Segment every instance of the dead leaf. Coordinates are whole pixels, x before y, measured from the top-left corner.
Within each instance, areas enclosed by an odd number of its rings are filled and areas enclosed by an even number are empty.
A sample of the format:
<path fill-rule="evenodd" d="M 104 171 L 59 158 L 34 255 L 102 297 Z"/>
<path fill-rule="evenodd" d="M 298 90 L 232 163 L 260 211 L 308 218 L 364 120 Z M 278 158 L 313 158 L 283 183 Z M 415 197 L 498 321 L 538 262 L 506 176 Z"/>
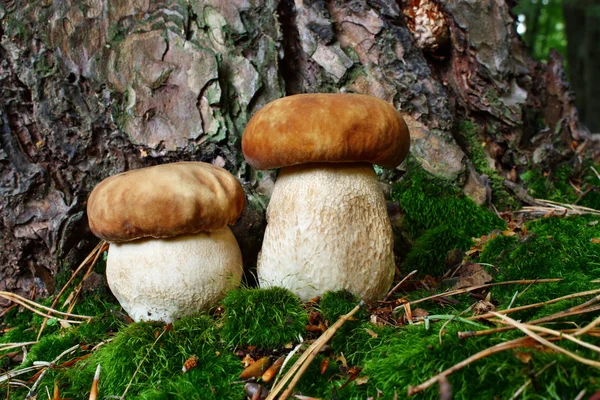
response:
<path fill-rule="evenodd" d="M 412 320 L 413 320 L 411 308 L 409 303 L 405 303 L 404 302 L 403 307 L 405 311 L 405 317 L 408 323 L 412 324 Z"/>
<path fill-rule="evenodd" d="M 459 289 L 473 286 L 477 286 L 482 285 L 489 282 L 493 279 L 491 275 L 478 263 L 467 263 L 461 267 L 459 272 L 458 279 L 457 283 L 453 287 L 453 289 Z"/>
<path fill-rule="evenodd" d="M 515 351 L 514 354 L 514 356 L 522 362 L 526 364 L 529 363 L 532 357 L 530 353 L 521 351 Z"/>
<path fill-rule="evenodd" d="M 326 358 L 322 360 L 320 366 L 320 372 L 322 376 L 326 371 L 328 368 L 330 364 L 330 359 L 328 358 Z"/>
<path fill-rule="evenodd" d="M 505 236 L 512 237 L 510 236 L 514 236 L 517 234 L 514 231 L 510 230 L 504 230 L 506 231 L 502 231 L 502 235 Z"/>
<path fill-rule="evenodd" d="M 590 241 L 591 243 L 600 244 L 600 238 L 592 238 Z"/>
<path fill-rule="evenodd" d="M 341 390 L 345 387 L 350 383 L 358 378 L 358 376 L 362 371 L 362 367 L 354 366 L 348 370 L 348 374 L 350 375 L 348 379 L 340 388 Z"/>
<path fill-rule="evenodd" d="M 368 383 L 369 379 L 369 377 L 365 375 L 366 376 L 361 376 L 357 378 L 356 377 L 355 384 L 358 386 L 363 385 Z"/>
<path fill-rule="evenodd" d="M 429 316 L 430 315 L 428 311 L 422 308 L 417 308 L 413 310 L 412 311 L 412 316 L 413 320 L 419 320 Z"/>
<path fill-rule="evenodd" d="M 339 353 L 341 354 L 339 356 L 335 358 L 335 360 L 341 362 L 343 367 L 347 369 L 348 367 L 347 361 L 343 353 Z"/>
<path fill-rule="evenodd" d="M 482 315 L 487 313 L 491 311 L 495 311 L 496 310 L 496 306 L 492 303 L 486 300 L 482 300 L 475 304 L 475 305 L 473 309 L 473 314 L 476 315 Z"/>
<path fill-rule="evenodd" d="M 249 354 L 246 354 L 242 360 L 243 361 L 241 361 L 244 367 L 245 368 L 254 363 L 255 361 L 253 357 Z"/>

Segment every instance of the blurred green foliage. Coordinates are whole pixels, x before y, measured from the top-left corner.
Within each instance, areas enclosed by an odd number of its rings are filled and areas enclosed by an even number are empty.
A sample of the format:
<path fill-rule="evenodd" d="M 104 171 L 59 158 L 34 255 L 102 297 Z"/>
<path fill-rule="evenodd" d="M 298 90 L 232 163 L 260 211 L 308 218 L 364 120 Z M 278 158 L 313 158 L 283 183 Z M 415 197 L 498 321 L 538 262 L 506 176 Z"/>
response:
<path fill-rule="evenodd" d="M 537 60 L 546 60 L 550 49 L 553 48 L 566 57 L 566 52 L 567 42 L 563 12 L 563 0 L 519 0 L 513 11 L 517 19 L 517 31 L 521 36 L 527 45 L 530 53 L 533 58 Z"/>

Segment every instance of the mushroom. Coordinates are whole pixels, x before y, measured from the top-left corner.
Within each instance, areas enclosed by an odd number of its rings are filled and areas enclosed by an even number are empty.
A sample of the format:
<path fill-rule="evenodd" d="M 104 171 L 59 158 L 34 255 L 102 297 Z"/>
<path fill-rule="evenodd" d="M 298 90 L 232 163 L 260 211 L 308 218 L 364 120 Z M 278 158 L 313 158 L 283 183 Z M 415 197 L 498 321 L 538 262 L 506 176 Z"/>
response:
<path fill-rule="evenodd" d="M 242 275 L 242 258 L 238 243 L 227 225 L 236 221 L 245 203 L 244 191 L 234 176 L 224 169 L 203 162 L 178 162 L 129 171 L 107 178 L 95 187 L 88 200 L 87 209 L 90 228 L 96 236 L 110 242 L 106 267 L 107 280 L 111 290 L 124 309 L 135 321 L 148 320 L 171 322 L 181 317 L 194 314 L 215 304 L 226 292 L 238 286 Z"/>
<path fill-rule="evenodd" d="M 398 166 L 408 154 L 410 139 L 407 126 L 398 111 L 389 103 L 370 96 L 355 94 L 301 94 L 278 99 L 266 105 L 251 118 L 243 134 L 242 149 L 247 162 L 256 169 L 281 168 L 267 210 L 267 226 L 257 268 L 257 274 L 261 286 L 280 286 L 290 289 L 305 301 L 328 290 L 345 289 L 369 302 L 387 293 L 394 276 L 393 235 L 386 207 L 385 198 L 371 163 L 390 168 Z"/>

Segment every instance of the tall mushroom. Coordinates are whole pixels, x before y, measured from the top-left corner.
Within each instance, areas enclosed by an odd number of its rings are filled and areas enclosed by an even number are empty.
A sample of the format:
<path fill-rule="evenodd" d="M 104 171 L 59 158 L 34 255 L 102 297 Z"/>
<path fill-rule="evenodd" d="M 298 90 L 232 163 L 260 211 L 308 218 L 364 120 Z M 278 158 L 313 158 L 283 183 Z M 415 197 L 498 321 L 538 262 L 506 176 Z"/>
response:
<path fill-rule="evenodd" d="M 266 105 L 251 118 L 243 134 L 242 147 L 247 162 L 256 169 L 282 168 L 277 178 L 267 212 L 267 226 L 258 265 L 258 277 L 261 286 L 280 286 L 288 288 L 305 300 L 329 290 L 346 289 L 368 301 L 383 296 L 389 288 L 394 277 L 393 235 L 386 209 L 385 199 L 371 163 L 391 168 L 398 166 L 408 154 L 410 142 L 408 128 L 398 111 L 389 103 L 370 96 L 355 94 L 301 94 L 278 99 Z"/>
<path fill-rule="evenodd" d="M 234 176 L 224 169 L 203 162 L 182 162 L 156 166 L 125 172 L 105 179 L 93 190 L 88 200 L 87 209 L 90 228 L 96 236 L 110 242 L 106 270 L 109 287 L 122 306 L 134 320 L 157 320 L 168 322 L 206 309 L 215 304 L 225 292 L 238 286 L 242 275 L 242 258 L 238 243 L 227 225 L 233 223 L 241 213 L 245 200 L 243 189 Z"/>

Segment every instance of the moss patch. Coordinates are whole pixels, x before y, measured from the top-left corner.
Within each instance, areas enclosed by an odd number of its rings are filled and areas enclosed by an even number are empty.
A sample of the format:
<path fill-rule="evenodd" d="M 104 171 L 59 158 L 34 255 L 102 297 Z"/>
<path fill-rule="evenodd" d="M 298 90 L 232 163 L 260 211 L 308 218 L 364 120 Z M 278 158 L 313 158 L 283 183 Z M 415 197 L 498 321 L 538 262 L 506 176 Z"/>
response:
<path fill-rule="evenodd" d="M 504 185 L 504 178 L 500 176 L 494 168 L 490 167 L 487 156 L 478 133 L 479 129 L 478 125 L 471 121 L 462 121 L 457 128 L 460 134 L 460 138 L 464 140 L 463 146 L 476 171 L 480 174 L 488 176 L 489 183 L 492 193 L 492 201 L 500 210 L 511 209 L 517 209 L 519 205 L 515 198 L 508 193 Z"/>
<path fill-rule="evenodd" d="M 477 205 L 449 182 L 434 177 L 413 162 L 409 164 L 409 170 L 400 183 L 393 186 L 392 199 L 398 201 L 405 213 L 403 227 L 414 240 L 414 245 L 404 259 L 401 268 L 406 271 L 417 269 L 422 274 L 439 275 L 445 271 L 444 261 L 449 250 L 456 249 L 466 250 L 471 246 L 473 237 L 478 237 L 488 233 L 495 229 L 505 229 L 506 224 L 492 212 Z"/>
<path fill-rule="evenodd" d="M 495 273 L 497 281 L 521 279 L 554 278 L 563 278 L 565 282 L 543 285 L 534 285 L 529 288 L 525 297 L 530 300 L 543 301 L 560 296 L 599 287 L 589 282 L 600 277 L 600 245 L 591 240 L 600 237 L 600 217 L 587 215 L 567 218 L 545 218 L 527 223 L 527 233 L 520 237 L 498 237 L 488 242 L 479 260 L 489 265 L 490 272 Z M 494 290 L 495 298 L 507 305 L 514 294 L 515 288 L 499 287 Z"/>
<path fill-rule="evenodd" d="M 312 335 L 305 330 L 309 312 L 318 310 L 330 325 L 358 304 L 355 297 L 344 291 L 325 293 L 318 304 L 305 307 L 294 295 L 282 288 L 265 289 L 239 289 L 228 294 L 215 314 L 183 319 L 168 328 L 162 324 L 138 323 L 126 325 L 118 320 L 119 310 L 105 298 L 90 296 L 77 309 L 97 315 L 91 323 L 60 330 L 58 323 L 46 329 L 43 340 L 30 348 L 26 366 L 37 360 L 48 361 L 74 344 L 84 344 L 81 349 L 60 361 L 79 359 L 74 365 L 49 371 L 40 384 L 39 394 L 52 389 L 57 381 L 62 398 L 86 398 L 96 366 L 101 364 L 100 397 L 121 396 L 131 380 L 127 398 L 155 399 L 241 399 L 245 396 L 243 385 L 236 383 L 243 368 L 238 350 L 242 346 L 259 346 L 263 354 L 287 354 L 285 344 L 301 335 L 306 338 Z M 456 296 L 457 304 L 424 302 L 414 306 L 430 312 L 429 324 L 409 325 L 402 323 L 403 307 L 393 314 L 388 311 L 401 303 L 373 305 L 373 309 L 366 308 L 338 331 L 326 349 L 318 355 L 296 388 L 303 395 L 321 398 L 365 399 L 370 396 L 383 399 L 406 398 L 408 386 L 418 384 L 487 347 L 524 335 L 514 331 L 459 340 L 457 333 L 490 328 L 484 323 L 468 324 L 457 318 L 444 327 L 441 345 L 438 337 L 443 323 L 478 300 L 468 295 Z M 563 282 L 550 284 L 498 286 L 490 289 L 491 299 L 500 309 L 506 308 L 517 290 L 514 307 L 598 287 L 589 281 L 598 278 L 600 270 L 600 245 L 590 239 L 600 238 L 600 217 L 580 216 L 571 218 L 546 218 L 529 222 L 514 236 L 498 236 L 489 240 L 471 260 L 485 265 L 496 281 L 563 277 Z M 508 398 L 533 375 L 550 365 L 521 396 L 526 399 L 551 399 L 574 398 L 582 389 L 594 394 L 600 381 L 600 371 L 553 352 L 528 347 L 499 353 L 476 362 L 448 377 L 455 399 L 490 398 Z M 2 337 L 3 342 L 35 338 L 41 320 L 29 313 L 13 310 L 6 315 L 6 323 L 17 326 Z M 525 321 L 552 313 L 583 302 L 589 298 L 580 298 L 513 314 L 514 318 Z M 431 226 L 423 222 L 421 226 L 423 248 L 433 247 L 446 236 L 452 236 L 449 225 Z M 591 313 L 566 319 L 564 324 L 548 325 L 553 329 L 570 328 L 573 321 L 582 326 L 598 316 Z M 417 299 L 437 291 L 407 291 L 404 286 L 394 298 Z M 582 347 L 560 342 L 562 346 L 586 358 L 595 359 L 596 355 Z M 371 324 L 371 316 L 387 311 L 390 327 Z M 197 366 L 186 373 L 180 372 L 184 362 L 194 354 L 198 359 Z M 440 396 L 435 386 L 420 394 L 418 398 L 435 399 Z M 10 398 L 25 398 L 24 390 L 12 388 Z M 600 339 L 586 336 L 584 340 L 600 345 Z M 448 246 L 467 245 L 452 241 Z M 476 294 L 484 297 L 488 290 Z"/>
<path fill-rule="evenodd" d="M 286 289 L 278 288 L 263 289 L 240 289 L 230 292 L 222 302 L 225 312 L 223 320 L 222 335 L 227 342 L 235 346 L 244 345 L 258 346 L 262 348 L 274 348 L 282 346 L 289 342 L 297 341 L 300 334 L 304 332 L 308 320 L 307 315 L 299 299 Z"/>
<path fill-rule="evenodd" d="M 585 161 L 582 166 L 580 172 L 576 172 L 569 164 L 565 163 L 558 166 L 553 171 L 544 171 L 537 169 L 531 170 L 521 175 L 521 178 L 527 186 L 529 192 L 533 197 L 571 204 L 575 204 L 600 210 L 600 178 L 594 173 L 593 168 L 600 173 L 600 165 L 593 163 L 589 161 Z M 574 185 L 578 186 L 579 190 L 575 189 Z"/>
<path fill-rule="evenodd" d="M 402 181 L 393 187 L 392 198 L 398 201 L 405 212 L 405 226 L 409 234 L 414 237 L 418 237 L 427 230 L 445 225 L 458 231 L 473 236 L 485 234 L 496 228 L 501 228 L 505 226 L 504 222 L 493 213 L 488 210 L 478 206 L 467 197 L 461 194 L 460 190 L 450 183 L 435 177 L 413 163 Z"/>

